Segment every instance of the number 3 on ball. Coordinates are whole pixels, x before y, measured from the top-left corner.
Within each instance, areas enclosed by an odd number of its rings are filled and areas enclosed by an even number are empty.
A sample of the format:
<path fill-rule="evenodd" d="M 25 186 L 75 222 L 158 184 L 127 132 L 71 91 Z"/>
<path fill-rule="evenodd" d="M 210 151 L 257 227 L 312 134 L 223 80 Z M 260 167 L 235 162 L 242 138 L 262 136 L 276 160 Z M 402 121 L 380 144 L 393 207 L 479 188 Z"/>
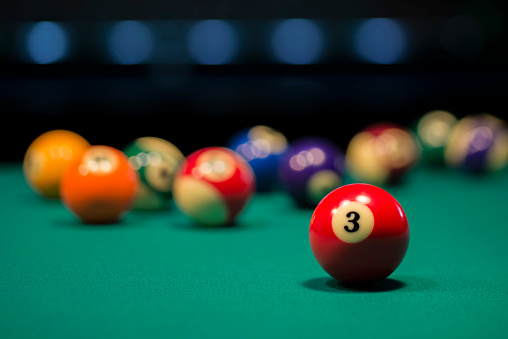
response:
<path fill-rule="evenodd" d="M 348 220 L 348 222 L 353 224 L 353 228 L 351 230 L 348 225 L 344 226 L 344 227 L 347 232 L 355 232 L 359 230 L 359 226 L 358 222 L 357 222 L 360 217 L 360 216 L 357 212 L 353 211 L 350 212 L 345 215 L 349 218 L 353 217 L 353 219 Z"/>
<path fill-rule="evenodd" d="M 372 211 L 363 203 L 355 201 L 347 201 L 339 206 L 337 209 L 333 210 L 332 225 L 333 230 L 337 238 L 347 243 L 357 243 L 362 241 L 368 237 L 372 231 L 374 226 L 374 217 Z"/>

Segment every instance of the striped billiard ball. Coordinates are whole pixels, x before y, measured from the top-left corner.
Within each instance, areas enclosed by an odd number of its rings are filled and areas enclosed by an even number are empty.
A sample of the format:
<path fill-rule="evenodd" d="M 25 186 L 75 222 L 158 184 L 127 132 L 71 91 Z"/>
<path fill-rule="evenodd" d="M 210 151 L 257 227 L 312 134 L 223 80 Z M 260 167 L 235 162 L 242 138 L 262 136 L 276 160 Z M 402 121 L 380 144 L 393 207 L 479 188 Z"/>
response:
<path fill-rule="evenodd" d="M 465 116 L 454 126 L 444 152 L 446 164 L 450 167 L 455 168 L 460 168 L 476 173 L 497 171 L 505 168 L 508 162 L 508 130 L 505 122 L 489 114 Z"/>
<path fill-rule="evenodd" d="M 231 149 L 220 147 L 208 147 L 193 152 L 186 158 L 174 180 L 173 187 L 173 197 L 176 205 L 183 213 L 199 224 L 211 226 L 219 226 L 232 225 L 251 199 L 256 189 L 255 182 L 255 176 L 249 164 L 239 155 Z"/>

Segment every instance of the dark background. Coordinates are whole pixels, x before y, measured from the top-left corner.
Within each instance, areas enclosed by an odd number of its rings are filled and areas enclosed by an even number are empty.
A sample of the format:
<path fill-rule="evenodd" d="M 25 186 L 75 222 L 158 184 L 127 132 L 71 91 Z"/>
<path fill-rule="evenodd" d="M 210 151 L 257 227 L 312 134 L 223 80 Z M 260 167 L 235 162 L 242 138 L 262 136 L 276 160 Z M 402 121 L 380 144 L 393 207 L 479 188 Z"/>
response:
<path fill-rule="evenodd" d="M 187 1 L 137 0 L 21 1 L 5 0 L 0 3 L 0 105 L 4 161 L 20 161 L 30 142 L 42 132 L 58 128 L 74 130 L 94 144 L 105 144 L 121 148 L 136 137 L 150 135 L 162 137 L 172 142 L 186 154 L 200 147 L 225 144 L 231 135 L 239 129 L 256 124 L 270 125 L 282 131 L 290 140 L 310 134 L 329 137 L 344 148 L 351 137 L 368 124 L 384 119 L 410 126 L 421 114 L 433 109 L 448 109 L 459 117 L 486 111 L 504 119 L 508 113 L 506 94 L 508 89 L 506 5 L 501 1 L 404 1 L 400 0 L 314 1 L 265 0 L 251 1 Z M 97 29 L 102 23 L 117 20 L 199 20 L 204 19 L 231 19 L 244 28 L 243 58 L 233 64 L 216 66 L 198 65 L 192 62 L 131 65 L 116 65 L 103 57 Z M 276 20 L 286 18 L 305 18 L 321 20 L 330 46 L 319 63 L 311 65 L 286 65 L 269 58 L 261 46 L 262 32 Z M 397 18 L 411 28 L 412 39 L 405 57 L 399 64 L 382 65 L 367 63 L 341 48 L 341 44 L 350 40 L 349 32 L 339 29 L 354 21 L 374 17 Z M 31 23 L 46 20 L 62 22 L 73 28 L 72 36 L 82 44 L 73 55 L 58 63 L 43 65 L 34 64 L 24 56 L 21 44 L 23 27 Z M 474 57 L 461 57 L 476 40 L 465 32 L 454 40 L 458 49 L 453 54 L 439 43 L 443 28 L 449 20 L 458 16 L 474 18 L 481 29 L 481 47 Z M 183 42 L 184 36 L 172 37 Z"/>

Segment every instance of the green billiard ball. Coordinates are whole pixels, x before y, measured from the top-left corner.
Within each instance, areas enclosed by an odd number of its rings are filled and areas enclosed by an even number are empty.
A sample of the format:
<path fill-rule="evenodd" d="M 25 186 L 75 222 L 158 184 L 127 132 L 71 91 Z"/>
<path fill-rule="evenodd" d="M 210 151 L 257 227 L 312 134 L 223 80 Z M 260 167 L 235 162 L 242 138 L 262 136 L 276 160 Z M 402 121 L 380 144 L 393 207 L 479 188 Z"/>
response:
<path fill-rule="evenodd" d="M 184 156 L 180 150 L 170 142 L 160 138 L 154 137 L 142 137 L 135 140 L 126 147 L 123 151 L 128 156 L 130 165 L 139 172 L 141 182 L 134 208 L 140 210 L 159 210 L 167 208 L 172 196 L 172 189 L 174 177 L 177 171 L 184 160 Z"/>

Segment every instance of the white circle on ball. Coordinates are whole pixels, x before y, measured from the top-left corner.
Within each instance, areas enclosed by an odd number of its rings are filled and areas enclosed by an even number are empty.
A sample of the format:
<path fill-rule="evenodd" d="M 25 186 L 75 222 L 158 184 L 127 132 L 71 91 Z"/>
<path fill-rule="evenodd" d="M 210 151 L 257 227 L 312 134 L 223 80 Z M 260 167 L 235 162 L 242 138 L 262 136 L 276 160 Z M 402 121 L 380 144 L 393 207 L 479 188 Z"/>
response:
<path fill-rule="evenodd" d="M 346 200 L 336 209 L 332 211 L 333 214 L 331 223 L 333 231 L 337 238 L 346 243 L 358 243 L 366 239 L 372 232 L 374 225 L 374 217 L 372 212 L 368 206 L 360 202 Z"/>

